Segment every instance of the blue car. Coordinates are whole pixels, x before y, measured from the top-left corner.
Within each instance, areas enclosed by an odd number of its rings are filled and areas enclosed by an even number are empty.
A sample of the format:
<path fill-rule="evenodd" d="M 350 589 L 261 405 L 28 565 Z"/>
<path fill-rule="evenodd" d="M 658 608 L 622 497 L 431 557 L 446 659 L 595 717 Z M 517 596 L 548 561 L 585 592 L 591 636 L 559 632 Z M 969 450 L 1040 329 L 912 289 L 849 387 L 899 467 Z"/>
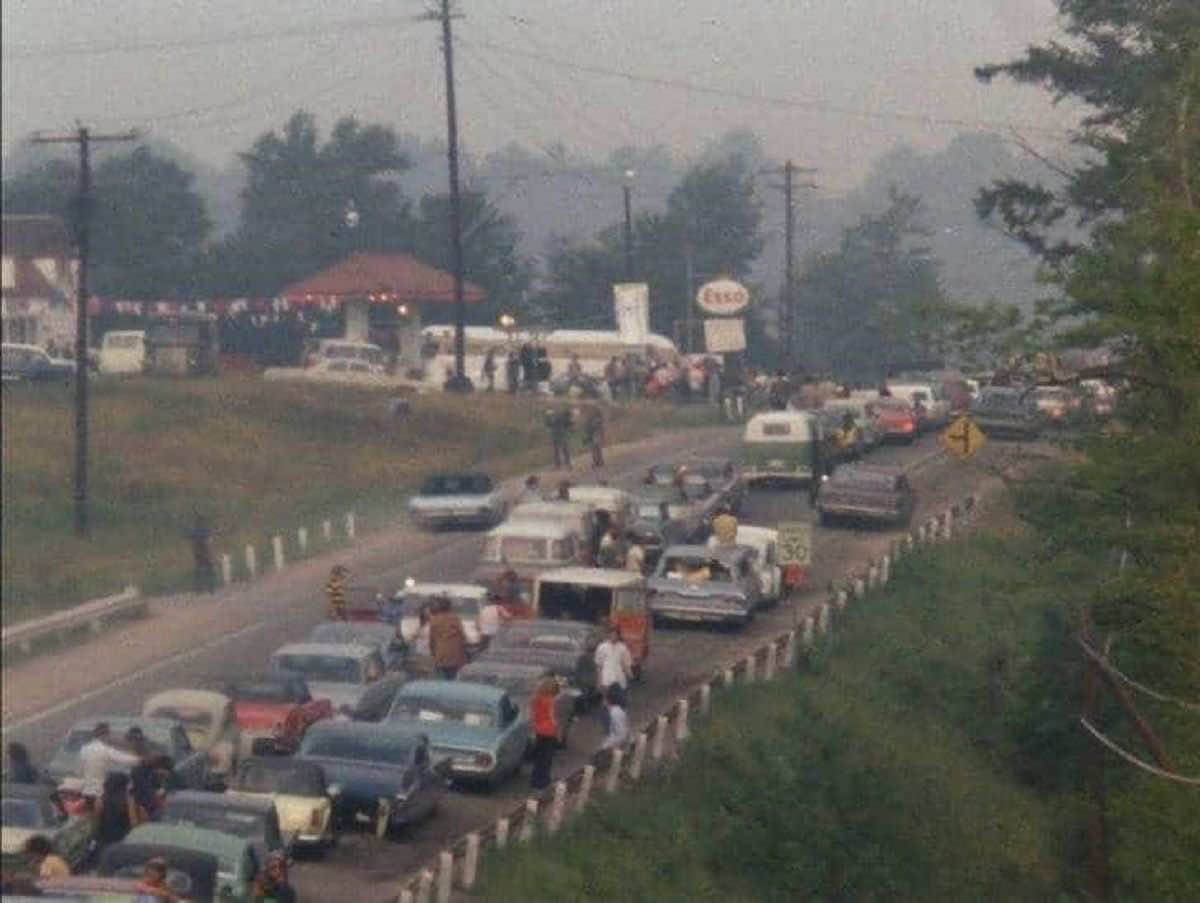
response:
<path fill-rule="evenodd" d="M 407 683 L 396 695 L 385 724 L 427 736 L 435 755 L 447 757 L 450 776 L 456 779 L 495 787 L 520 768 L 529 742 L 530 730 L 529 721 L 505 690 L 496 686 L 458 681 L 427 680 Z"/>

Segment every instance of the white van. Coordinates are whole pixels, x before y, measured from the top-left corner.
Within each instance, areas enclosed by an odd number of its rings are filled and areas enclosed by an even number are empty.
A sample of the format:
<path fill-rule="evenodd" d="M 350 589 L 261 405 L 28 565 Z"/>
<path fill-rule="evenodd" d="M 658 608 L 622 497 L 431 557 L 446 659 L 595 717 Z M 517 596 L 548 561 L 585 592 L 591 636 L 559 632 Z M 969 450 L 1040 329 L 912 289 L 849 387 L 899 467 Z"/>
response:
<path fill-rule="evenodd" d="M 146 361 L 146 332 L 139 330 L 115 330 L 104 333 L 98 356 L 98 367 L 101 374 L 114 374 L 143 373 Z"/>
<path fill-rule="evenodd" d="M 947 424 L 950 419 L 950 405 L 939 385 L 930 383 L 904 382 L 888 382 L 888 389 L 893 397 L 900 398 L 912 405 L 919 400 L 926 409 L 926 424 L 932 428 Z"/>
<path fill-rule="evenodd" d="M 758 413 L 746 423 L 741 446 L 742 475 L 747 484 L 769 480 L 787 480 L 807 483 L 814 479 L 813 465 L 824 439 L 824 430 L 819 418 L 812 413 L 790 410 Z"/>

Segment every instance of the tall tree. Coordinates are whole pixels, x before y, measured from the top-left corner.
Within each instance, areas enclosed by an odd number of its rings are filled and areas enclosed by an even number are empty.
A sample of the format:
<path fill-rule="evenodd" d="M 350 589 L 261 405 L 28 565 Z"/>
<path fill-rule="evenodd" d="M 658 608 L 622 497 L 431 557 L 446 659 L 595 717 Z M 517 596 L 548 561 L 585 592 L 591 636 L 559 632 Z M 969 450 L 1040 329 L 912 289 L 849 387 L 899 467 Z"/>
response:
<path fill-rule="evenodd" d="M 92 235 L 92 285 L 97 294 L 124 298 L 149 300 L 189 295 L 193 292 L 196 259 L 212 227 L 202 199 L 193 189 L 193 175 L 174 162 L 141 145 L 128 153 L 106 156 L 95 169 L 93 182 L 96 202 Z M 59 160 L 52 160 L 4 184 L 3 207 L 8 213 L 56 213 L 64 216 L 78 183 L 75 165 Z"/>

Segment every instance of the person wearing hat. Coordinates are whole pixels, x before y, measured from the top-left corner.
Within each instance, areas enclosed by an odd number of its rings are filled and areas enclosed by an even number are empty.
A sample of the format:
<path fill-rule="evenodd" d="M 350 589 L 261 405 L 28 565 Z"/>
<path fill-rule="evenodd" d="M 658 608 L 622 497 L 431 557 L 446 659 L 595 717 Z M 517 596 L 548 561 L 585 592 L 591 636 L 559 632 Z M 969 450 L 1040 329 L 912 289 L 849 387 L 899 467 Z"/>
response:
<path fill-rule="evenodd" d="M 287 861 L 283 854 L 278 851 L 273 851 L 268 855 L 262 871 L 256 879 L 251 900 L 255 903 L 295 903 L 297 896 L 288 879 Z"/>
<path fill-rule="evenodd" d="M 347 568 L 341 564 L 335 564 L 332 569 L 325 588 L 330 620 L 347 620 L 346 608 L 345 579 L 348 572 Z"/>

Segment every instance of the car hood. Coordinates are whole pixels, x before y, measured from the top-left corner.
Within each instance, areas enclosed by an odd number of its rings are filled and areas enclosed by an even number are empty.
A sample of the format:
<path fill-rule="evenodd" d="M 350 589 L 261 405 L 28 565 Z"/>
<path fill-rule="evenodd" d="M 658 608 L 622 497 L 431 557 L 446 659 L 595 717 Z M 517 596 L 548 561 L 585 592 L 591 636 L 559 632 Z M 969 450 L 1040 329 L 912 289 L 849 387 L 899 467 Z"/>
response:
<path fill-rule="evenodd" d="M 417 510 L 445 510 L 474 509 L 488 505 L 491 501 L 490 494 L 478 495 L 421 496 L 413 496 L 410 501 L 410 508 Z"/>
<path fill-rule="evenodd" d="M 308 685 L 310 693 L 314 699 L 328 699 L 335 711 L 342 706 L 356 707 L 367 688 L 368 684 L 351 684 L 331 682 L 309 681 Z"/>
<path fill-rule="evenodd" d="M 497 728 L 472 726 L 458 722 L 436 722 L 413 720 L 390 720 L 389 724 L 410 728 L 415 732 L 425 734 L 428 738 L 431 747 L 441 750 L 465 750 L 494 751 L 501 733 Z"/>

